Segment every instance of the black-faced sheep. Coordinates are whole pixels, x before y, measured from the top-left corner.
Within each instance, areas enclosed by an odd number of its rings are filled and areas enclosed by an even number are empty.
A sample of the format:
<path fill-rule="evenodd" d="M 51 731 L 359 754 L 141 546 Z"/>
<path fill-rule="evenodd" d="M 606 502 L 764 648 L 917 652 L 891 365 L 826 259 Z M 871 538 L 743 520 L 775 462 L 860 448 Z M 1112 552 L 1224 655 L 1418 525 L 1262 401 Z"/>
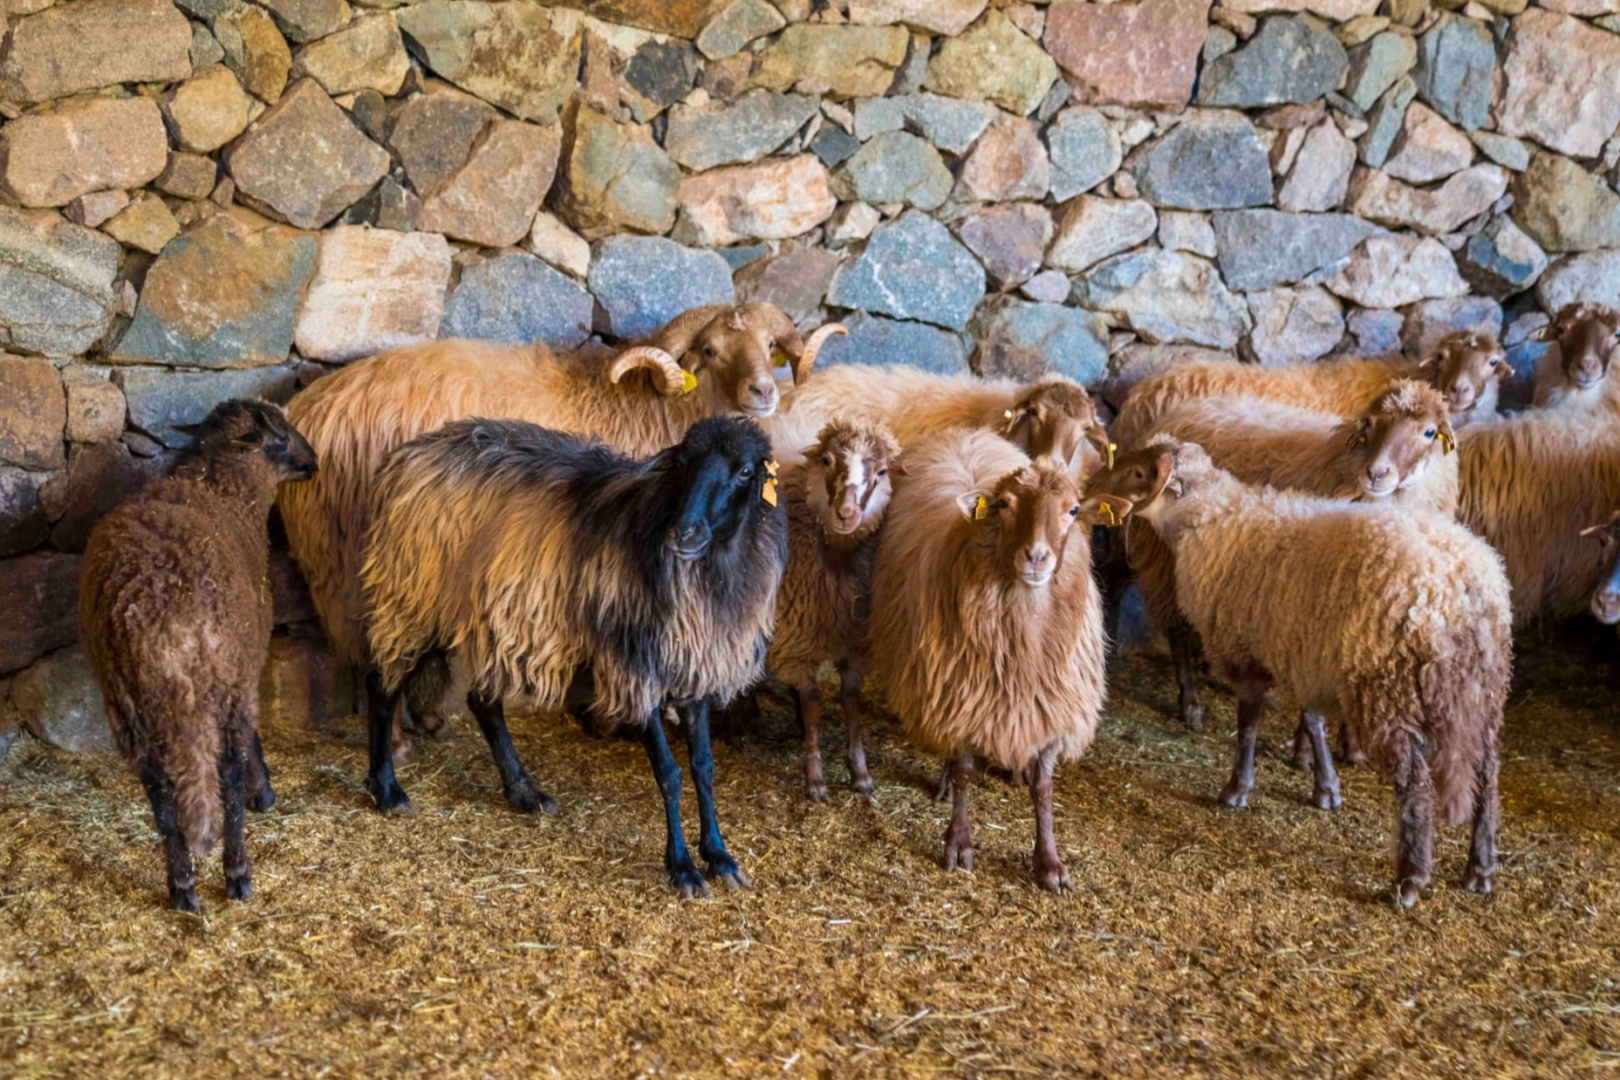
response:
<path fill-rule="evenodd" d="M 812 800 L 825 801 L 828 795 L 819 742 L 822 708 L 819 675 L 824 664 L 836 666 L 841 684 L 840 698 L 848 733 L 848 760 L 852 789 L 867 795 L 875 789 L 867 769 L 861 730 L 860 691 L 869 666 L 868 627 L 872 565 L 890 496 L 899 445 L 885 427 L 869 423 L 834 420 L 822 428 L 814 445 L 804 448 L 802 463 L 781 466 L 781 493 L 788 520 L 789 556 L 778 595 L 775 633 L 766 659 L 774 675 L 795 688 L 805 735 L 804 764 L 807 792 Z"/>
<path fill-rule="evenodd" d="M 1432 355 L 1419 362 L 1341 358 L 1275 368 L 1246 364 L 1201 361 L 1183 364 L 1141 382 L 1130 391 L 1113 426 L 1114 437 L 1122 447 L 1136 446 L 1171 407 L 1189 400 L 1232 395 L 1264 398 L 1339 417 L 1359 417 L 1398 379 L 1427 381 L 1449 398 L 1454 424 L 1481 419 L 1487 403 L 1494 407 L 1500 379 L 1509 373 L 1500 345 L 1488 335 L 1462 333 L 1445 337 Z"/>
<path fill-rule="evenodd" d="M 1055 764 L 1081 756 L 1091 742 L 1104 698 L 1104 639 L 1100 598 L 1092 580 L 1088 533 L 1095 522 L 1117 523 L 1130 508 L 1126 500 L 1110 497 L 1082 499 L 1066 469 L 1049 458 L 1033 463 L 1015 447 L 986 431 L 957 429 L 922 439 L 904 450 L 905 474 L 896 487 L 874 569 L 872 631 L 873 666 L 887 701 L 916 745 L 950 761 L 954 811 L 945 839 L 945 865 L 971 869 L 973 856 L 968 801 L 975 753 L 1012 770 L 1028 769 L 1036 818 L 1034 877 L 1043 888 L 1060 892 L 1073 888 L 1056 846 L 1052 823 L 1052 783 Z"/>
<path fill-rule="evenodd" d="M 335 650 L 346 663 L 364 662 L 363 612 L 358 575 L 372 484 L 385 455 L 403 443 L 452 421 L 475 416 L 518 419 L 557 430 L 595 437 L 625 453 L 643 457 L 677 443 L 696 421 L 707 415 L 740 414 L 764 418 L 776 409 L 780 393 L 774 377 L 777 349 L 790 358 L 796 383 L 808 378 L 821 344 L 844 328 L 828 323 L 803 339 L 785 314 L 772 304 L 700 307 L 675 318 L 648 343 L 614 354 L 602 348 L 562 351 L 467 341 L 443 341 L 391 350 L 355 363 L 316 382 L 293 399 L 288 415 L 320 453 L 323 469 L 316 482 L 286 491 L 280 503 L 291 549 L 308 582 L 314 603 Z"/>
<path fill-rule="evenodd" d="M 268 518 L 278 483 L 312 477 L 317 467 L 313 450 L 273 404 L 235 399 L 217 406 L 192 432 L 197 442 L 179 461 L 174 474 L 109 512 L 92 530 L 81 566 L 80 623 L 83 646 L 104 698 L 108 721 L 117 746 L 136 771 L 148 795 L 164 847 L 170 904 L 179 911 L 198 911 L 192 856 L 206 855 L 223 831 L 227 897 L 245 900 L 251 893 L 251 866 L 244 842 L 244 807 L 264 811 L 275 801 L 258 736 L 259 682 L 268 654 L 272 619 L 268 575 Z"/>
<path fill-rule="evenodd" d="M 1533 401 L 1537 407 L 1566 407 L 1587 408 L 1606 404 L 1613 410 L 1620 404 L 1620 390 L 1607 376 L 1616 353 L 1620 351 L 1620 312 L 1603 305 L 1588 303 L 1572 303 L 1562 308 L 1551 321 L 1533 334 L 1532 338 L 1552 344 L 1537 360 Z"/>
<path fill-rule="evenodd" d="M 1136 524 L 1152 527 L 1176 555 L 1176 604 L 1201 637 L 1207 657 L 1239 691 L 1238 753 L 1221 801 L 1234 806 L 1252 788 L 1255 735 L 1271 687 L 1280 687 L 1311 712 L 1338 719 L 1354 730 L 1373 763 L 1394 779 L 1398 812 L 1397 890 L 1401 904 L 1411 907 L 1432 878 L 1432 821 L 1436 792 L 1444 819 L 1458 825 L 1472 816 L 1474 832 L 1463 887 L 1484 894 L 1496 863 L 1497 741 L 1511 670 L 1511 621 L 1508 584 L 1499 555 L 1452 519 L 1381 504 L 1349 504 L 1245 484 L 1215 466 L 1200 447 L 1160 435 L 1094 479 L 1093 488 L 1132 500 Z"/>
<path fill-rule="evenodd" d="M 560 709 L 579 669 L 590 673 L 596 722 L 640 731 L 663 798 L 667 823 L 666 870 L 683 895 L 709 891 L 686 848 L 679 817 L 680 771 L 666 743 L 660 714 L 667 703 L 682 707 L 702 823 L 700 850 L 712 873 L 735 886 L 747 882 L 721 839 L 712 800 L 713 763 L 708 734 L 710 702 L 725 704 L 760 678 L 786 552 L 786 521 L 780 508 L 769 443 L 756 423 L 736 417 L 698 420 L 677 445 L 638 461 L 599 444 L 518 421 L 461 420 L 396 449 L 377 475 L 363 578 L 370 652 L 377 669 L 370 695 L 370 787 L 381 811 L 408 811 L 410 801 L 396 781 L 389 752 L 389 717 L 400 690 L 417 678 L 435 679 L 449 650 L 465 661 L 473 679 L 468 704 L 488 740 L 509 801 L 526 811 L 555 805 L 537 789 L 513 751 L 502 710 L 503 697 L 522 691 L 544 709 Z"/>
<path fill-rule="evenodd" d="M 999 433 L 1031 456 L 1049 455 L 1076 466 L 1089 445 L 1093 462 L 1111 453 L 1107 430 L 1098 418 L 1094 402 L 1081 386 L 1057 377 L 1026 385 L 1007 378 L 984 379 L 969 375 L 942 375 L 903 365 L 877 366 L 851 364 L 824 368 L 811 383 L 796 388 L 767 426 L 779 451 L 788 461 L 815 438 L 815 433 L 833 417 L 886 425 L 903 448 L 923 436 L 958 427 L 977 428 Z"/>

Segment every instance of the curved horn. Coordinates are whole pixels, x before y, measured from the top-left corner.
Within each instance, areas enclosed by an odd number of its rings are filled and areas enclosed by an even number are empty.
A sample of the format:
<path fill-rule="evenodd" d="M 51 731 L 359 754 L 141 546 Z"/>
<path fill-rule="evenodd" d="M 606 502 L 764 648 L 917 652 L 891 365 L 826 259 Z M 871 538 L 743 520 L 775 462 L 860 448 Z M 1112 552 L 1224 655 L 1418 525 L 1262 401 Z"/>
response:
<path fill-rule="evenodd" d="M 793 370 L 794 381 L 796 385 L 803 383 L 810 375 L 816 358 L 820 350 L 827 340 L 834 336 L 847 336 L 848 330 L 840 323 L 828 323 L 819 327 L 809 335 L 802 356 L 796 360 Z"/>
<path fill-rule="evenodd" d="M 686 311 L 674 318 L 649 339 L 648 344 L 660 348 L 678 361 L 690 350 L 699 332 L 717 317 L 732 309 L 727 305 L 707 305 Z"/>
<path fill-rule="evenodd" d="M 627 372 L 640 368 L 654 369 L 655 383 L 661 393 L 672 396 L 685 392 L 688 388 L 688 380 L 692 377 L 676 361 L 670 353 L 656 346 L 635 346 L 620 354 L 614 361 L 609 371 L 610 382 L 617 384 Z"/>

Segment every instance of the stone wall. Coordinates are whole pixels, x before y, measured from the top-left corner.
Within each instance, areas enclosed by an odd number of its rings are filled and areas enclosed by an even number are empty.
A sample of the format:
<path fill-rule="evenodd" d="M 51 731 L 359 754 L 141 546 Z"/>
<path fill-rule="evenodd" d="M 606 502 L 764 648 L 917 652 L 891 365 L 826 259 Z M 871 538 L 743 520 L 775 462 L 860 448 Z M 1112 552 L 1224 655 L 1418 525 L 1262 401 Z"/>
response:
<path fill-rule="evenodd" d="M 8 0 L 0 0 L 0 440 L 0 744 L 21 726 L 69 745 L 104 745 L 73 638 L 77 559 L 94 518 L 164 469 L 187 440 L 178 430 L 224 397 L 252 392 L 283 400 L 326 369 L 385 347 L 450 335 L 574 345 L 592 333 L 633 338 L 696 303 L 766 297 L 808 324 L 836 314 L 853 332 L 828 347 L 825 363 L 860 359 L 1023 376 L 1054 369 L 1096 387 L 1211 349 L 1269 365 L 1309 360 L 1331 351 L 1419 353 L 1454 327 L 1501 331 L 1523 361 L 1538 312 L 1578 298 L 1620 304 L 1620 0 L 1159 0 L 1114 3 L 978 0 L 352 0 Z M 289 637 L 267 686 L 284 694 L 312 663 L 307 636 Z M 307 628 L 308 608 L 287 588 L 281 621 Z"/>

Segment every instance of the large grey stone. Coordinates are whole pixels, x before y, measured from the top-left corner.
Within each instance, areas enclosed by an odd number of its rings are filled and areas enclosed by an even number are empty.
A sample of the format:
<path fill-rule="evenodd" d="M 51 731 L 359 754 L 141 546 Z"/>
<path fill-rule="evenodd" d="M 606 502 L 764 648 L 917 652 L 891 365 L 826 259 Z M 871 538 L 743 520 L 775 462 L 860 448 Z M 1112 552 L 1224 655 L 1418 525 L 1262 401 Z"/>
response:
<path fill-rule="evenodd" d="M 1577 18 L 1531 9 L 1516 19 L 1504 69 L 1506 85 L 1498 111 L 1498 127 L 1504 134 L 1529 137 L 1554 150 L 1582 158 L 1599 156 L 1620 123 L 1620 35 L 1594 27 Z"/>
<path fill-rule="evenodd" d="M 1432 356 L 1442 340 L 1450 334 L 1462 332 L 1485 333 L 1497 338 L 1501 337 L 1503 326 L 1503 307 L 1493 298 L 1477 296 L 1463 296 L 1422 301 L 1406 309 L 1401 337 L 1405 354 L 1413 359 Z"/>
<path fill-rule="evenodd" d="M 15 20 L 0 66 L 0 82 L 7 98 L 20 103 L 38 102 L 119 83 L 168 82 L 185 78 L 191 73 L 190 50 L 192 39 L 190 22 L 167 0 L 88 0 L 66 3 Z"/>
<path fill-rule="evenodd" d="M 924 210 L 932 210 L 944 203 L 952 192 L 953 178 L 935 148 L 919 137 L 903 132 L 886 132 L 866 143 L 843 167 L 843 176 L 854 197 L 873 204 L 903 202 Z"/>
<path fill-rule="evenodd" d="M 77 603 L 80 556 L 43 551 L 0 561 L 0 609 L 8 614 L 0 622 L 0 674 L 23 668 L 48 652 L 70 645 L 77 636 Z"/>
<path fill-rule="evenodd" d="M 113 286 L 122 251 L 116 240 L 69 222 L 51 210 L 21 211 L 0 205 L 0 344 L 55 356 L 70 356 L 88 351 L 106 332 L 117 309 Z"/>
<path fill-rule="evenodd" d="M 1555 312 L 1571 303 L 1594 303 L 1620 309 L 1620 249 L 1610 249 L 1567 256 L 1552 263 L 1542 275 L 1534 289 L 1543 311 Z"/>
<path fill-rule="evenodd" d="M 1051 163 L 1050 192 L 1054 200 L 1061 202 L 1088 191 L 1118 170 L 1122 160 L 1122 147 L 1117 133 L 1100 112 L 1089 108 L 1072 108 L 1059 113 L 1045 132 Z"/>
<path fill-rule="evenodd" d="M 415 227 L 425 231 L 441 232 L 453 238 L 489 247 L 508 247 L 526 236 L 555 176 L 561 141 L 557 129 L 500 118 L 489 123 L 472 147 L 465 164 L 424 192 Z"/>
<path fill-rule="evenodd" d="M 294 43 L 306 43 L 331 35 L 348 24 L 353 14 L 347 0 L 258 0 L 270 13 L 285 36 Z"/>
<path fill-rule="evenodd" d="M 471 338 L 521 344 L 540 343 L 555 347 L 574 347 L 590 335 L 594 300 L 578 283 L 531 255 L 515 252 L 464 267 L 460 281 L 447 299 L 440 329 L 440 338 Z"/>
<path fill-rule="evenodd" d="M 1500 216 L 1491 220 L 1482 230 L 1471 237 L 1459 255 L 1458 261 L 1461 274 L 1474 288 L 1485 295 L 1500 298 L 1512 295 L 1532 286 L 1547 267 L 1547 256 L 1537 244 L 1508 217 Z"/>
<path fill-rule="evenodd" d="M 228 154 L 227 163 L 239 195 L 251 204 L 302 228 L 318 228 L 330 222 L 369 191 L 387 172 L 391 161 L 387 152 L 362 134 L 313 79 L 306 79 L 291 87 L 279 102 L 253 123 Z"/>
<path fill-rule="evenodd" d="M 736 54 L 754 40 L 781 30 L 787 22 L 778 10 L 764 0 L 732 0 L 700 33 L 695 42 L 699 50 L 709 59 L 717 60 Z"/>
<path fill-rule="evenodd" d="M 676 104 L 670 111 L 663 147 L 672 159 L 689 170 L 701 171 L 723 165 L 754 162 L 777 150 L 813 117 L 819 109 L 819 99 L 803 95 L 775 93 L 756 88 L 729 105 L 713 102 L 702 105 Z"/>
<path fill-rule="evenodd" d="M 88 96 L 63 101 L 25 115 L 0 128 L 0 188 L 22 205 L 33 207 L 62 206 L 89 192 L 138 188 L 157 177 L 167 164 L 167 142 L 162 115 L 154 102 L 143 97 L 115 98 Z"/>
<path fill-rule="evenodd" d="M 937 93 L 966 100 L 989 101 L 1018 116 L 1026 116 L 1039 105 L 1058 78 L 1058 67 L 1051 57 L 999 10 L 990 10 L 967 32 L 945 39 L 929 61 L 924 87 Z"/>
<path fill-rule="evenodd" d="M 1150 249 L 1109 259 L 1075 282 L 1074 297 L 1079 306 L 1122 316 L 1137 333 L 1150 343 L 1183 343 L 1231 349 L 1251 327 L 1250 315 L 1241 298 L 1233 296 L 1222 282 L 1213 263 L 1185 253 Z"/>
<path fill-rule="evenodd" d="M 1515 200 L 1512 212 L 1515 221 L 1548 252 L 1573 252 L 1620 246 L 1620 196 L 1603 181 L 1566 157 L 1543 151 L 1515 178 L 1513 186 Z"/>
<path fill-rule="evenodd" d="M 11 466 L 0 466 L 0 557 L 8 557 L 28 551 L 44 543 L 50 535 L 50 525 L 39 499 L 40 474 Z"/>
<path fill-rule="evenodd" d="M 1052 267 L 1069 272 L 1082 271 L 1106 258 L 1140 245 L 1153 237 L 1157 229 L 1158 219 L 1151 205 L 1143 200 L 1106 199 L 1082 194 L 1066 204 L 1061 211 L 1054 240 L 1045 260 Z"/>
<path fill-rule="evenodd" d="M 1294 214 L 1265 209 L 1218 212 L 1213 217 L 1220 269 L 1228 286 L 1241 291 L 1261 290 L 1301 281 L 1322 270 L 1332 274 L 1365 238 L 1382 231 L 1377 226 L 1347 214 Z"/>
<path fill-rule="evenodd" d="M 1254 324 L 1247 347 L 1256 361 L 1265 366 L 1277 366 L 1314 360 L 1333 350 L 1344 335 L 1345 326 L 1339 301 L 1320 285 L 1301 288 L 1280 288 L 1250 292 L 1246 298 Z"/>
<path fill-rule="evenodd" d="M 1160 207 L 1196 210 L 1263 206 L 1272 203 L 1272 176 L 1265 140 L 1241 113 L 1225 110 L 1190 110 L 1179 124 L 1162 137 L 1135 149 L 1124 165 L 1135 178 L 1142 197 Z"/>
<path fill-rule="evenodd" d="M 523 119 L 550 124 L 577 85 L 581 52 L 581 22 L 578 11 L 567 8 L 553 8 L 528 0 L 489 3 L 478 0 L 427 0 L 401 9 L 396 16 L 401 29 L 421 47 L 432 70 L 445 79 Z"/>
<path fill-rule="evenodd" d="M 172 448 L 183 448 L 193 442 L 190 436 L 178 431 L 177 427 L 199 423 L 220 402 L 235 397 L 252 396 L 278 401 L 286 401 L 297 387 L 297 373 L 286 367 L 194 372 L 173 371 L 148 367 L 120 368 L 113 376 L 128 400 L 130 425 Z"/>
<path fill-rule="evenodd" d="M 1310 129 L 1304 137 L 1286 178 L 1278 188 L 1277 204 L 1280 209 L 1295 212 L 1325 212 L 1339 207 L 1344 200 L 1357 155 L 1356 146 L 1331 118 Z"/>
<path fill-rule="evenodd" d="M 74 646 L 53 651 L 12 678 L 9 695 L 12 713 L 35 737 L 69 753 L 106 754 L 115 750 L 101 693 L 81 648 Z"/>
<path fill-rule="evenodd" d="M 580 107 L 565 143 L 554 203 L 560 217 L 587 239 L 593 240 L 624 230 L 661 234 L 674 226 L 680 171 L 655 141 L 647 126 L 615 123 L 612 119 L 592 109 Z"/>
<path fill-rule="evenodd" d="M 890 99 L 899 105 L 903 113 L 905 127 L 926 139 L 943 152 L 958 155 L 966 153 L 996 115 L 994 107 L 981 102 L 967 101 L 925 92 L 919 92 Z"/>
<path fill-rule="evenodd" d="M 292 345 L 295 318 L 302 291 L 314 270 L 318 244 L 313 237 L 275 226 L 255 230 L 224 213 L 208 219 L 171 242 L 148 273 L 133 322 L 114 350 L 114 359 L 123 362 L 180 364 L 207 368 L 254 367 L 284 362 Z"/>
<path fill-rule="evenodd" d="M 985 273 L 971 253 L 951 237 L 946 227 L 919 212 L 909 212 L 875 231 L 862 255 L 836 273 L 829 291 L 829 303 L 839 307 L 859 309 L 906 319 L 922 320 L 958 330 L 963 329 L 985 291 Z"/>
<path fill-rule="evenodd" d="M 748 85 L 779 91 L 794 89 L 809 95 L 830 94 L 836 99 L 886 94 L 894 80 L 896 70 L 905 62 L 910 46 L 910 34 L 902 27 L 872 27 L 801 23 L 787 27 L 759 57 Z"/>
<path fill-rule="evenodd" d="M 453 174 L 467 159 L 473 144 L 489 121 L 499 116 L 494 108 L 477 98 L 435 80 L 430 81 L 424 92 L 411 97 L 395 111 L 387 140 L 404 167 L 406 176 L 418 193 L 427 191 L 437 182 Z"/>
<path fill-rule="evenodd" d="M 1344 92 L 1347 98 L 1364 112 L 1371 109 L 1378 99 L 1417 63 L 1417 42 L 1411 35 L 1390 30 L 1380 33 L 1349 51 L 1350 66 Z"/>
<path fill-rule="evenodd" d="M 1010 376 L 1028 381 L 1052 374 L 1062 375 L 1086 386 L 1099 380 L 1107 371 L 1107 325 L 1095 314 L 1059 304 L 1030 302 L 1000 297 L 986 304 L 974 320 L 975 337 L 979 341 L 976 369 L 985 376 Z"/>
<path fill-rule="evenodd" d="M 1357 215 L 1389 226 L 1411 228 L 1436 235 L 1452 233 L 1474 218 L 1490 210 L 1507 191 L 1509 174 L 1497 165 L 1485 163 L 1461 170 L 1436 187 L 1417 188 L 1401 183 L 1380 170 L 1360 170 L 1351 180 L 1348 206 Z"/>
<path fill-rule="evenodd" d="M 1328 30 L 1316 28 L 1300 18 L 1271 17 L 1262 21 L 1258 33 L 1243 47 L 1204 66 L 1197 100 L 1201 105 L 1245 108 L 1269 105 L 1312 102 L 1336 88 L 1349 66 L 1344 48 Z"/>
<path fill-rule="evenodd" d="M 849 363 L 884 365 L 907 365 L 942 374 L 959 374 L 967 372 L 972 339 L 967 334 L 948 331 L 922 322 L 897 320 L 857 311 L 840 320 L 849 332 L 847 337 L 835 337 L 828 340 L 817 357 L 817 367 Z"/>
<path fill-rule="evenodd" d="M 623 340 L 648 337 L 682 312 L 702 305 L 733 302 L 735 297 L 729 265 L 715 252 L 694 250 L 660 237 L 613 236 L 601 242 L 596 249 L 587 284 L 606 315 L 605 331 Z"/>
<path fill-rule="evenodd" d="M 658 109 L 665 108 L 679 100 L 691 87 L 701 61 L 696 51 L 689 43 L 676 39 L 659 40 L 653 39 L 642 44 L 626 64 L 623 77 L 626 84 Z"/>
<path fill-rule="evenodd" d="M 958 237 L 983 263 L 993 286 L 1004 290 L 1026 282 L 1039 270 L 1054 230 L 1051 214 L 1043 207 L 1035 203 L 1020 202 L 979 208 L 969 212 L 955 226 Z M 1062 291 L 1067 292 L 1066 280 Z"/>
<path fill-rule="evenodd" d="M 1468 291 L 1466 282 L 1459 275 L 1451 252 L 1438 239 L 1407 234 L 1381 234 L 1368 237 L 1356 251 L 1345 268 L 1324 284 L 1336 295 L 1367 308 L 1393 309 L 1427 299 L 1460 296 Z"/>
<path fill-rule="evenodd" d="M 825 249 L 788 244 L 779 254 L 760 258 L 739 269 L 733 277 L 739 303 L 759 301 L 769 302 L 782 309 L 796 323 L 804 322 L 817 313 L 824 301 L 833 275 L 842 261 L 838 255 Z"/>
<path fill-rule="evenodd" d="M 1481 128 L 1487 123 L 1493 91 L 1496 51 L 1489 27 L 1480 21 L 1446 14 L 1420 38 L 1416 85 L 1423 100 L 1448 120 L 1468 130 Z"/>

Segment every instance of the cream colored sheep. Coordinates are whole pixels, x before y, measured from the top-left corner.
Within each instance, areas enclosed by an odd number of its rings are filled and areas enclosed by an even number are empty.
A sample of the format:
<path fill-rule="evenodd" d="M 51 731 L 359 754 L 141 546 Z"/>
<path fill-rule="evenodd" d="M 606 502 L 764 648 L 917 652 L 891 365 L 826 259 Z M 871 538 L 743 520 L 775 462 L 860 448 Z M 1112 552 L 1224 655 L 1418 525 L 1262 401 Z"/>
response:
<path fill-rule="evenodd" d="M 1579 303 L 1566 305 L 1552 320 L 1533 335 L 1534 339 L 1549 342 L 1551 346 L 1537 359 L 1533 399 L 1535 406 L 1584 409 L 1601 406 L 1620 413 L 1620 383 L 1607 377 L 1612 362 L 1620 348 L 1620 312 L 1599 304 Z"/>
<path fill-rule="evenodd" d="M 1234 771 L 1220 798 L 1228 806 L 1244 806 L 1253 783 L 1254 739 L 1269 690 L 1279 687 L 1308 710 L 1340 720 L 1355 731 L 1374 764 L 1395 780 L 1398 815 L 1397 889 L 1401 904 L 1411 907 L 1432 878 L 1432 820 L 1436 793 L 1443 818 L 1456 825 L 1472 816 L 1473 834 L 1464 888 L 1487 893 L 1496 863 L 1497 737 L 1511 672 L 1511 606 L 1502 561 L 1488 545 L 1449 518 L 1379 503 L 1350 504 L 1245 484 L 1215 466 L 1201 447 L 1158 435 L 1095 479 L 1094 488 L 1132 500 L 1137 527 L 1151 527 L 1175 554 L 1177 606 L 1201 636 L 1210 663 L 1238 688 L 1240 737 Z"/>

